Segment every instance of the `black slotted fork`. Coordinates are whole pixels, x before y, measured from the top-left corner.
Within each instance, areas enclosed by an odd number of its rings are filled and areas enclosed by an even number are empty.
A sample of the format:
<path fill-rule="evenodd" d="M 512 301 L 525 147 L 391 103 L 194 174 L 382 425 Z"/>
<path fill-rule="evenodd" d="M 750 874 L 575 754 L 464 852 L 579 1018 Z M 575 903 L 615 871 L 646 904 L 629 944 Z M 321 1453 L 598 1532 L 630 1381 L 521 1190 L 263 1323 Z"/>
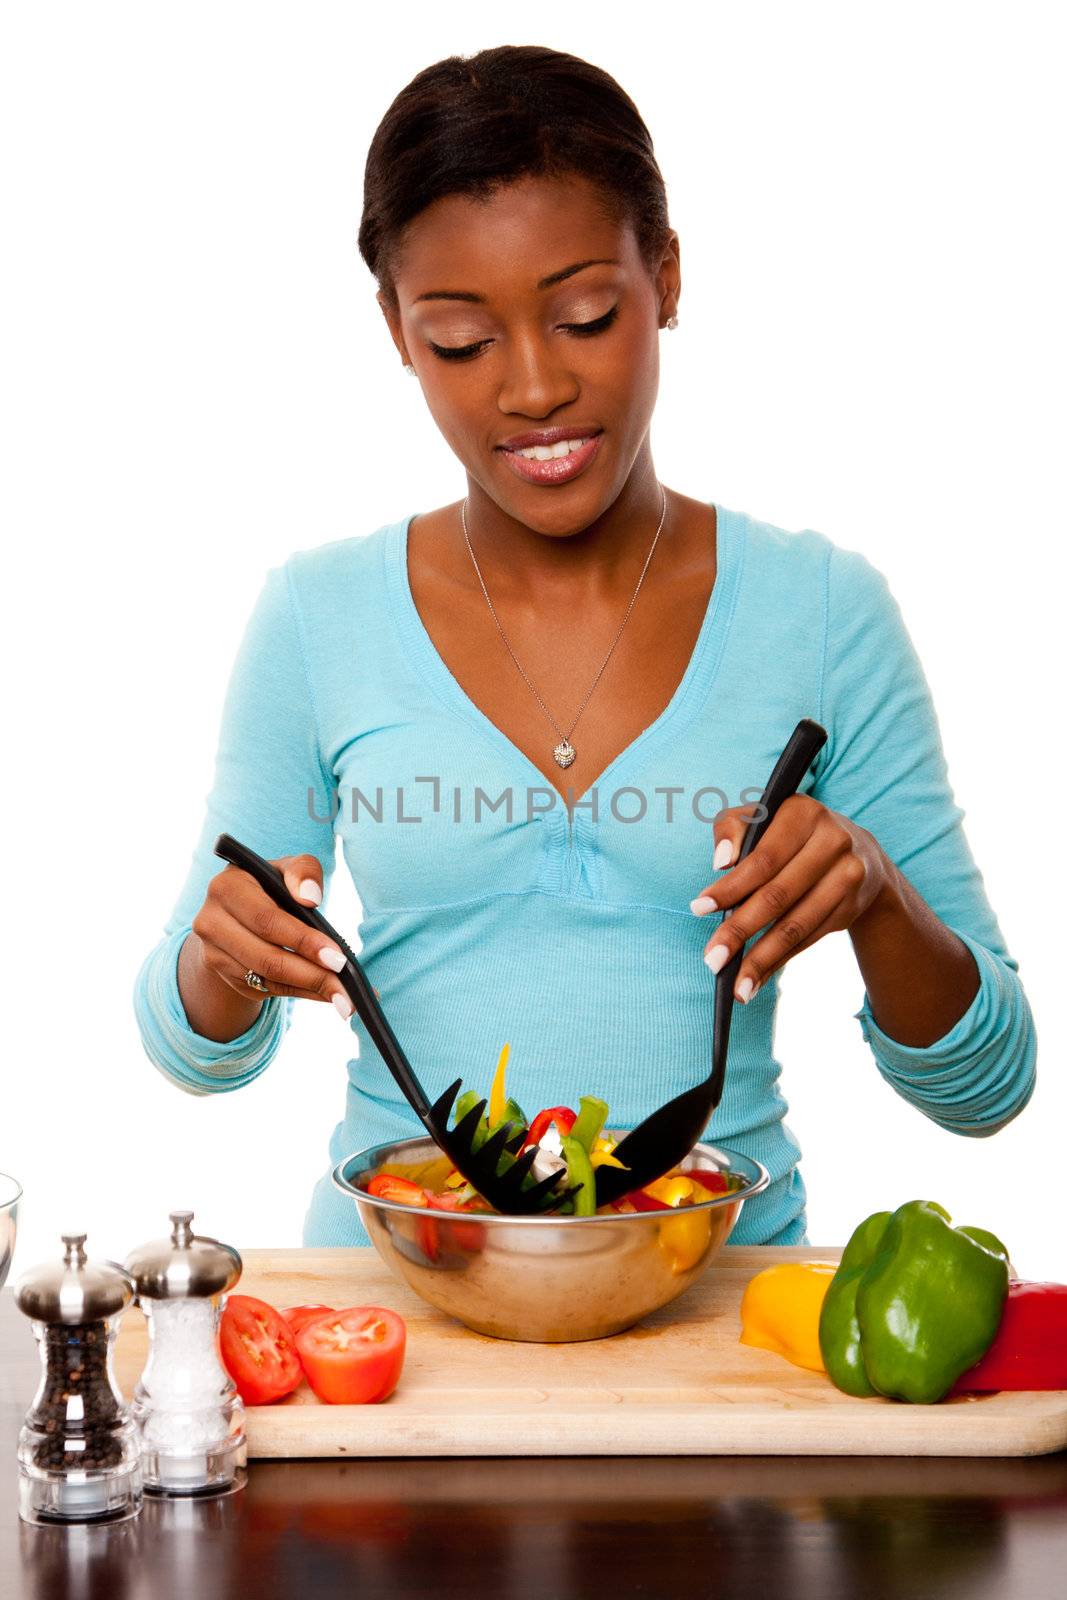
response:
<path fill-rule="evenodd" d="M 509 1122 L 493 1132 L 476 1151 L 472 1144 L 487 1102 L 482 1099 L 451 1129 L 447 1123 L 463 1081 L 459 1078 L 432 1104 L 401 1047 L 358 960 L 346 942 L 319 911 L 301 905 L 287 889 L 282 873 L 271 863 L 226 832 L 217 837 L 213 851 L 223 860 L 249 874 L 278 907 L 336 944 L 347 960 L 338 978 L 404 1096 L 429 1133 L 457 1170 L 498 1212 L 515 1215 L 552 1212 L 577 1190 L 558 1186 L 567 1175 L 563 1168 L 527 1188 L 522 1187 L 537 1155 L 536 1146 L 516 1158 L 502 1174 L 495 1169 L 503 1153 L 514 1155 L 525 1139 L 527 1128 Z"/>
<path fill-rule="evenodd" d="M 601 1165 L 596 1172 L 598 1207 L 657 1180 L 684 1159 L 699 1141 L 709 1119 L 721 1100 L 734 999 L 733 985 L 744 954 L 744 944 L 715 978 L 712 1068 L 708 1078 L 666 1103 L 620 1140 L 613 1153 L 627 1170 Z M 750 854 L 786 798 L 794 794 L 827 737 L 826 729 L 811 719 L 803 718 L 798 723 L 773 770 L 759 802 L 760 811 L 747 826 L 737 860 Z"/>

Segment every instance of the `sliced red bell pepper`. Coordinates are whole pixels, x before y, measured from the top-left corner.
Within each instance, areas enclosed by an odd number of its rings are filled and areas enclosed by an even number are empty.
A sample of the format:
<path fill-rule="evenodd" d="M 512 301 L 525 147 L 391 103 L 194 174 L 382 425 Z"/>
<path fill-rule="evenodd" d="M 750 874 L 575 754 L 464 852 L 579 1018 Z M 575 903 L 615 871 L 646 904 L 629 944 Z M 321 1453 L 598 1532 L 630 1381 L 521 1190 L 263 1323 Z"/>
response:
<path fill-rule="evenodd" d="M 419 1185 L 407 1179 L 391 1174 L 382 1174 L 371 1179 L 367 1186 L 367 1193 L 390 1202 L 424 1208 L 429 1204 L 426 1191 Z"/>
<path fill-rule="evenodd" d="M 569 1136 L 576 1120 L 576 1113 L 564 1105 L 543 1110 L 537 1114 L 531 1123 L 522 1149 L 539 1143 L 553 1123 L 557 1126 L 561 1138 Z"/>
<path fill-rule="evenodd" d="M 1067 1285 L 1011 1279 L 998 1330 L 982 1358 L 956 1381 L 952 1393 L 983 1392 L 999 1390 L 1046 1390 L 1067 1389 Z"/>
<path fill-rule="evenodd" d="M 636 1210 L 643 1212 L 672 1210 L 667 1203 L 647 1194 L 644 1190 L 638 1189 L 628 1193 L 623 1198 L 629 1200 Z"/>
<path fill-rule="evenodd" d="M 691 1180 L 701 1185 L 713 1193 L 722 1193 L 729 1192 L 730 1186 L 726 1178 L 721 1172 L 706 1170 L 691 1169 L 686 1171 L 685 1176 Z"/>

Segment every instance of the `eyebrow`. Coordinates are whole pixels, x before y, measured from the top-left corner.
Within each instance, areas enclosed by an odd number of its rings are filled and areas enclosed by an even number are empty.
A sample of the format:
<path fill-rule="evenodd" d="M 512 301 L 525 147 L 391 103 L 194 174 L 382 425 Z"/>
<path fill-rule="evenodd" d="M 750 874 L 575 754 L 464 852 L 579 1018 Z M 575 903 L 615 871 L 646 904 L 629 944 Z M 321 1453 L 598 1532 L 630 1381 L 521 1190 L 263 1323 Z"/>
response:
<path fill-rule="evenodd" d="M 597 258 L 576 263 L 551 274 L 541 279 L 536 287 L 540 290 L 548 288 L 593 265 L 606 264 L 615 265 L 622 264 L 615 258 Z M 467 291 L 430 291 L 416 297 L 415 303 L 426 300 L 436 300 L 447 299 L 482 304 L 486 303 L 486 297 Z"/>

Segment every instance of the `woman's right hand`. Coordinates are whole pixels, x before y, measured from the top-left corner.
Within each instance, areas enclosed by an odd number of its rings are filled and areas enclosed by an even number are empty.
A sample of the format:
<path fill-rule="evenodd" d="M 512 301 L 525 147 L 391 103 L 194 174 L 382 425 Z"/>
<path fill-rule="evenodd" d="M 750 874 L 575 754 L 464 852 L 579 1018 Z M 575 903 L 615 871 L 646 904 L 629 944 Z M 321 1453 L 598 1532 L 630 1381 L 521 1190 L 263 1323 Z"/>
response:
<path fill-rule="evenodd" d="M 240 1020 L 257 1012 L 266 994 L 332 1002 L 344 1018 L 350 1018 L 353 1007 L 336 976 L 346 961 L 337 945 L 276 905 L 249 874 L 230 864 L 210 880 L 203 904 L 197 913 L 179 965 L 179 982 L 187 1014 L 191 1011 L 182 980 L 182 966 L 195 988 L 194 1009 L 213 1014 L 221 1008 L 228 1018 L 218 1017 L 217 1024 L 227 1028 L 229 1015 Z M 311 854 L 273 860 L 293 897 L 307 906 L 317 906 L 322 900 L 322 872 L 319 860 Z M 251 987 L 245 979 L 250 969 L 266 982 L 266 990 Z M 215 1033 L 198 1025 L 191 1014 L 188 1019 L 197 1031 L 216 1037 Z M 235 1013 L 233 996 L 245 1004 Z M 217 1003 L 211 1003 L 212 989 Z"/>

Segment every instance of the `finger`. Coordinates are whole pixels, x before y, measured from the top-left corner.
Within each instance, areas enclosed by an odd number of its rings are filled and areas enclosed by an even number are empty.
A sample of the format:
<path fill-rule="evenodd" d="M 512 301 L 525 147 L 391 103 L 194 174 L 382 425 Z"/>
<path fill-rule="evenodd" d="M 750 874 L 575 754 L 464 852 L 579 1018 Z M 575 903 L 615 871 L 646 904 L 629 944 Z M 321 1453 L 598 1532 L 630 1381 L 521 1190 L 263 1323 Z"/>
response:
<path fill-rule="evenodd" d="M 836 848 L 842 853 L 851 846 L 847 832 L 831 823 L 824 806 L 807 796 L 790 796 L 783 803 L 757 844 L 749 854 L 713 885 L 709 885 L 691 906 L 699 914 L 736 906 L 763 884 L 771 880 L 817 831 L 823 831 L 836 841 Z"/>
<path fill-rule="evenodd" d="M 729 867 L 736 859 L 752 814 L 752 807 L 723 808 L 713 821 L 716 841 L 712 862 L 713 870 L 721 871 Z M 695 915 L 705 915 L 717 909 L 718 905 L 713 897 L 714 883 L 704 888 L 689 904 Z"/>
<path fill-rule="evenodd" d="M 219 978 L 246 999 L 252 997 L 260 999 L 290 996 L 296 998 L 322 1001 L 330 1000 L 346 1021 L 352 1014 L 352 1004 L 343 992 L 328 995 L 264 979 L 265 987 L 250 985 L 247 980 L 248 969 L 243 967 L 225 952 L 216 947 L 204 946 L 204 959 Z"/>
<path fill-rule="evenodd" d="M 712 971 L 718 972 L 742 946 L 770 924 L 791 914 L 799 900 L 831 872 L 838 858 L 834 842 L 825 836 L 814 835 L 770 881 L 754 890 L 738 908 L 725 916 L 706 946 L 705 958 Z"/>
<path fill-rule="evenodd" d="M 775 972 L 779 971 L 794 956 L 813 945 L 828 934 L 841 929 L 846 925 L 838 903 L 834 910 L 814 926 L 805 936 L 785 950 L 780 949 L 777 955 L 772 951 L 764 953 L 761 947 L 772 937 L 769 933 L 755 943 L 742 962 L 734 987 L 734 997 L 746 1005 Z M 795 915 L 799 921 L 805 922 L 818 915 L 816 910 L 809 911 L 805 902 L 797 906 Z M 756 970 L 747 970 L 751 958 L 756 965 Z"/>
<path fill-rule="evenodd" d="M 271 944 L 290 949 L 335 973 L 343 969 L 346 958 L 334 942 L 276 905 L 250 875 L 235 867 L 228 867 L 209 887 L 205 910 L 216 903 L 261 939 Z M 213 937 L 210 924 L 204 931 L 205 937 Z"/>
<path fill-rule="evenodd" d="M 218 907 L 207 923 L 206 931 L 197 930 L 206 945 L 216 948 L 234 964 L 242 977 L 247 970 L 254 970 L 279 992 L 298 992 L 328 1001 L 338 994 L 347 998 L 334 973 L 319 962 L 262 937 L 228 910 Z"/>
<path fill-rule="evenodd" d="M 308 853 L 294 857 L 280 859 L 272 863 L 282 870 L 285 883 L 290 893 L 303 903 L 317 908 L 322 902 L 322 867 L 318 858 Z"/>

